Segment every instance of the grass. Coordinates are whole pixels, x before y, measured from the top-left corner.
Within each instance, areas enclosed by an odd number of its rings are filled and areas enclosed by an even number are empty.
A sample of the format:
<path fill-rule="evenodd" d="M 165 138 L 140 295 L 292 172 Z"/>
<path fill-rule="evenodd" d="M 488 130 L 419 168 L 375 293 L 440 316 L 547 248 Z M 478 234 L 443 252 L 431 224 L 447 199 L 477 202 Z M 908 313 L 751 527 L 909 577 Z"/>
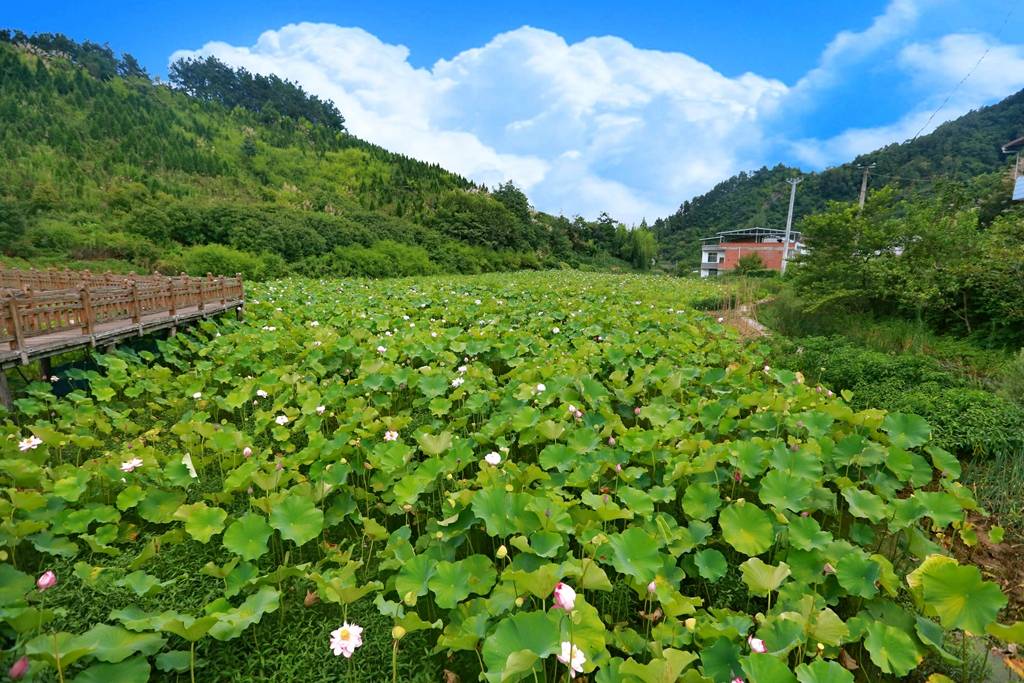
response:
<path fill-rule="evenodd" d="M 978 500 L 988 512 L 992 514 L 1006 531 L 1006 540 L 1012 542 L 1024 542 L 1024 498 L 1021 494 L 1024 489 L 1024 453 L 1000 453 L 988 458 L 976 458 L 963 461 L 963 482 L 974 490 Z"/>

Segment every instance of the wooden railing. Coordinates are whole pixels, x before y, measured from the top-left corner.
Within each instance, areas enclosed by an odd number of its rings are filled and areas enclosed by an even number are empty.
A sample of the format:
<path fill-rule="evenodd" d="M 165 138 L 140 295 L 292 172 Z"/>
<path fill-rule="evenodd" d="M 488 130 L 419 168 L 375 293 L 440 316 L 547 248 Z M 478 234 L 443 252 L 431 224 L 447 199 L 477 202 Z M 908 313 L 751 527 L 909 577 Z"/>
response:
<path fill-rule="evenodd" d="M 12 269 L 0 269 L 0 349 L 24 350 L 28 341 L 36 337 L 77 330 L 84 336 L 95 335 L 98 326 L 123 320 L 125 328 L 142 323 L 144 318 L 158 314 L 160 318 L 174 318 L 185 309 L 204 311 L 208 306 L 221 307 L 244 301 L 244 290 L 241 276 L 228 277 L 208 275 L 203 277 L 153 275 L 149 276 L 116 276 L 119 280 L 109 281 L 110 274 L 97 276 L 87 272 L 61 271 L 16 271 Z M 79 276 L 78 281 L 69 281 L 70 276 Z"/>
<path fill-rule="evenodd" d="M 88 270 L 81 271 L 49 269 L 31 269 L 25 270 L 9 268 L 0 265 L 0 289 L 31 290 L 50 290 L 76 288 L 85 285 L 99 286 L 106 285 L 122 285 L 126 282 L 160 281 L 167 278 L 163 274 L 143 275 L 136 274 L 94 273 Z"/>

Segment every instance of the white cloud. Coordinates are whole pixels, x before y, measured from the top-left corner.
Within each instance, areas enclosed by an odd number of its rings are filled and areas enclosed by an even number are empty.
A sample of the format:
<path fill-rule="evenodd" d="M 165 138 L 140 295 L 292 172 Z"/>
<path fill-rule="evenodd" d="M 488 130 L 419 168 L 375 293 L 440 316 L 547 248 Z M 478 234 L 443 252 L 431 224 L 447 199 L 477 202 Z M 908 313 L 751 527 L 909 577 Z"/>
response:
<path fill-rule="evenodd" d="M 927 134 L 946 121 L 959 117 L 978 107 L 999 99 L 1024 87 L 1024 47 L 1001 44 L 985 36 L 976 34 L 950 34 L 928 43 L 911 43 L 898 52 L 897 63 L 913 86 L 928 94 L 919 105 L 891 124 L 866 128 L 852 128 L 825 140 L 809 139 L 795 141 L 791 146 L 791 152 L 804 163 L 817 168 L 851 160 L 858 155 L 872 151 L 890 143 L 906 141 L 919 134 Z"/>
<path fill-rule="evenodd" d="M 964 77 L 970 74 L 970 78 L 957 88 L 953 97 L 961 101 L 984 101 L 1002 97 L 1024 86 L 1024 47 L 1002 44 L 984 35 L 956 33 L 947 35 L 932 43 L 914 43 L 905 47 L 900 53 L 899 62 L 919 86 L 939 91 L 949 91 L 956 87 Z"/>
<path fill-rule="evenodd" d="M 892 0 L 883 13 L 874 18 L 870 26 L 862 32 L 840 31 L 823 51 L 817 66 L 800 79 L 794 88 L 795 95 L 802 99 L 841 83 L 843 74 L 850 66 L 859 62 L 905 35 L 912 29 L 919 16 L 922 5 L 929 4 L 927 0 Z"/>
<path fill-rule="evenodd" d="M 211 54 L 230 64 L 299 81 L 307 90 L 336 102 L 353 133 L 389 149 L 441 165 L 490 186 L 512 178 L 541 210 L 592 217 L 603 211 L 630 222 L 668 215 L 684 200 L 739 171 L 777 162 L 781 151 L 815 169 L 847 161 L 857 155 L 914 136 L 950 90 L 988 48 L 987 59 L 928 126 L 934 126 L 1024 86 L 1024 50 L 979 35 L 956 33 L 910 43 L 929 7 L 945 0 L 892 0 L 864 31 L 841 31 L 823 50 L 817 65 L 792 86 L 752 72 L 729 78 L 684 53 L 642 49 L 614 36 L 588 38 L 572 44 L 553 32 L 523 26 L 426 68 L 412 67 L 406 46 L 388 44 L 362 29 L 310 23 L 293 24 L 263 33 L 251 47 L 211 42 L 194 51 L 177 51 L 170 59 Z M 833 136 L 800 138 L 799 127 L 828 103 L 827 94 L 859 85 L 876 68 L 896 78 L 920 103 L 884 125 L 849 129 Z"/>
<path fill-rule="evenodd" d="M 684 198 L 757 161 L 750 154 L 762 141 L 761 122 L 787 93 L 784 83 L 749 73 L 730 79 L 685 54 L 640 49 L 616 37 L 591 38 L 571 44 L 553 32 L 526 27 L 498 35 L 482 47 L 467 50 L 426 70 L 412 67 L 406 47 L 386 44 L 362 29 L 304 23 L 266 32 L 249 48 L 213 41 L 194 51 L 177 51 L 170 59 L 211 54 L 230 64 L 295 80 L 312 92 L 335 101 L 353 133 L 393 150 L 435 162 L 490 186 L 510 178 L 526 190 L 539 209 L 594 216 L 602 210 L 626 221 L 669 214 Z"/>

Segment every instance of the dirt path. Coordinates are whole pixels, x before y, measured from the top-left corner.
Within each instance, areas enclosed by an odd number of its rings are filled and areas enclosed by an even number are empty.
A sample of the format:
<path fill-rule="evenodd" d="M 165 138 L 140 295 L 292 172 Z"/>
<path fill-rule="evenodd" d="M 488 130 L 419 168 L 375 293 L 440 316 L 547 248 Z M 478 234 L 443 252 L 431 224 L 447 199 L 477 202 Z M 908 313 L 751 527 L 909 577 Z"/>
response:
<path fill-rule="evenodd" d="M 750 304 L 743 304 L 734 309 L 712 311 L 710 314 L 718 318 L 723 323 L 735 328 L 744 339 L 749 339 L 763 337 L 770 334 L 770 330 L 755 319 L 757 306 L 771 301 L 771 299 L 764 299 Z"/>

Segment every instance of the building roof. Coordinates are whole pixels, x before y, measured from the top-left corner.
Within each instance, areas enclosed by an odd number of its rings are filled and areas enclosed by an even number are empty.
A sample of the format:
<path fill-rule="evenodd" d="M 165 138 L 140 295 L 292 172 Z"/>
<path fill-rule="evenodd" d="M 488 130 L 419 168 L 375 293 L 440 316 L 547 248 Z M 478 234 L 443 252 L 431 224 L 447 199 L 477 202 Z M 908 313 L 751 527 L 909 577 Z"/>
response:
<path fill-rule="evenodd" d="M 733 240 L 742 237 L 761 238 L 770 237 L 785 238 L 785 230 L 781 229 L 754 227 L 720 232 L 711 237 L 702 238 L 702 242 L 716 240 L 720 242 L 724 240 Z M 791 230 L 790 235 L 790 241 L 799 241 L 801 237 L 800 231 Z"/>

